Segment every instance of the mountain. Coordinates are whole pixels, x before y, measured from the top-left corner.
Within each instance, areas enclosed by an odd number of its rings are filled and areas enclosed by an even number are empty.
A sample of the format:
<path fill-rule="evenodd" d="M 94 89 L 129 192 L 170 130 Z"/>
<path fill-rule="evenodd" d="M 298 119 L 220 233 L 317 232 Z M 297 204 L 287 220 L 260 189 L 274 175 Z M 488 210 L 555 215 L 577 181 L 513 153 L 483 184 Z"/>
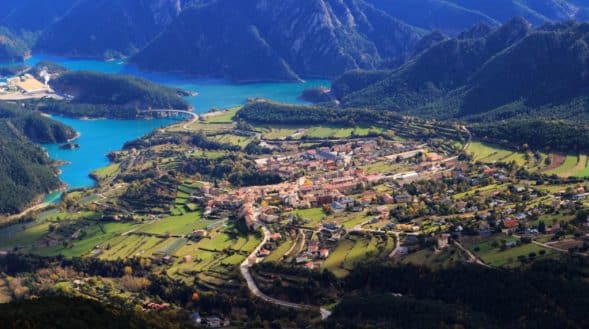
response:
<path fill-rule="evenodd" d="M 423 108 L 442 99 L 451 99 L 451 92 L 468 84 L 472 76 L 489 60 L 520 41 L 532 32 L 530 25 L 524 19 L 515 19 L 499 28 L 480 36 L 480 32 L 485 30 L 477 26 L 463 34 L 461 38 L 454 38 L 436 44 L 422 53 L 402 67 L 387 74 L 376 73 L 353 72 L 336 79 L 333 83 L 333 92 L 342 102 L 343 106 L 352 107 L 370 107 L 404 112 L 411 111 L 418 113 L 423 112 Z M 450 115 L 449 111 L 440 115 Z"/>
<path fill-rule="evenodd" d="M 368 2 L 392 16 L 409 24 L 429 30 L 440 30 L 447 34 L 456 34 L 478 23 L 484 22 L 490 25 L 498 25 L 499 21 L 479 11 L 463 7 L 451 1 L 439 0 L 366 0 Z"/>
<path fill-rule="evenodd" d="M 25 59 L 30 53 L 30 49 L 28 44 L 23 37 L 15 33 L 4 27 L 0 27 L 0 61 L 10 62 L 15 61 L 21 61 Z"/>
<path fill-rule="evenodd" d="M 43 116 L 36 112 L 26 111 L 16 105 L 0 102 L 0 214 L 13 213 L 19 212 L 33 201 L 39 195 L 58 188 L 61 184 L 55 173 L 52 162 L 43 149 L 32 143 L 32 141 L 44 143 L 53 142 L 65 142 L 70 138 L 74 137 L 75 132 L 70 128 Z"/>
<path fill-rule="evenodd" d="M 59 55 L 79 57 L 108 58 L 126 56 L 133 54 L 144 47 L 169 24 L 174 20 L 181 10 L 183 2 L 179 0 L 84 0 L 73 8 L 62 18 L 44 30 L 35 47 L 36 51 Z"/>
<path fill-rule="evenodd" d="M 568 22 L 544 25 L 534 30 L 522 19 L 515 19 L 491 31 L 478 27 L 455 38 L 438 43 L 397 69 L 386 71 L 354 71 L 346 73 L 333 81 L 331 93 L 343 108 L 368 108 L 376 110 L 391 111 L 430 118 L 458 120 L 468 122 L 474 133 L 497 142 L 502 141 L 517 145 L 527 144 L 537 148 L 549 147 L 559 150 L 589 150 L 586 133 L 589 122 L 589 23 Z"/>
<path fill-rule="evenodd" d="M 394 17 L 415 26 L 430 30 L 439 30 L 451 35 L 456 35 L 465 29 L 479 23 L 485 23 L 489 25 L 498 25 L 515 17 L 522 17 L 529 21 L 536 26 L 549 22 L 553 22 L 570 19 L 584 20 L 589 18 L 588 12 L 589 4 L 586 0 L 497 0 L 491 1 L 469 0 L 366 0 L 370 3 Z"/>
<path fill-rule="evenodd" d="M 358 68 L 369 69 L 377 67 L 382 59 L 392 57 L 410 50 L 420 39 L 422 32 L 391 17 L 361 0 L 309 0 L 304 2 L 293 0 L 276 1 L 254 0 L 220 0 L 184 10 L 175 22 L 141 52 L 132 58 L 132 62 L 145 69 L 161 71 L 177 71 L 194 75 L 223 77 L 241 81 L 260 80 L 293 80 L 303 77 L 332 77 L 346 70 Z"/>
<path fill-rule="evenodd" d="M 34 32 L 43 30 L 51 25 L 67 14 L 67 13 L 82 0 L 3 0 L 0 6 L 0 24 L 18 31 L 24 30 Z"/>

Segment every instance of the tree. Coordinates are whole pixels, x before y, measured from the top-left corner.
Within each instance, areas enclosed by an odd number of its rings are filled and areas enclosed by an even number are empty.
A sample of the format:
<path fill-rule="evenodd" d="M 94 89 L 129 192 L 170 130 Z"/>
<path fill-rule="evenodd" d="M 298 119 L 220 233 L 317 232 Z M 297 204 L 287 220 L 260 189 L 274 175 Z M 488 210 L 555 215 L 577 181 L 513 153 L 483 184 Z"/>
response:
<path fill-rule="evenodd" d="M 543 234 L 546 233 L 546 226 L 544 221 L 540 221 L 538 225 L 538 231 Z"/>

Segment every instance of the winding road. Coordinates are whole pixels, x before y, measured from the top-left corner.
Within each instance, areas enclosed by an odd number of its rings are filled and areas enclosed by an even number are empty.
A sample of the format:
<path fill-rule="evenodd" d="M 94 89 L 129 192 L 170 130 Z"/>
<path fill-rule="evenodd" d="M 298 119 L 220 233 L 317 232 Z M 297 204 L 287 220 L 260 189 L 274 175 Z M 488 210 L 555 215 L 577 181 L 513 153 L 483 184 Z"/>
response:
<path fill-rule="evenodd" d="M 250 271 L 251 268 L 255 262 L 250 260 L 257 260 L 257 255 L 264 245 L 269 241 L 271 233 L 267 227 L 262 226 L 264 237 L 262 241 L 244 262 L 240 266 L 240 270 L 242 275 L 246 281 L 249 291 L 255 296 L 266 302 L 279 306 L 299 310 L 306 310 L 320 313 L 322 318 L 325 319 L 331 315 L 331 312 L 325 309 L 314 306 L 289 302 L 271 297 L 262 292 L 257 285 Z"/>

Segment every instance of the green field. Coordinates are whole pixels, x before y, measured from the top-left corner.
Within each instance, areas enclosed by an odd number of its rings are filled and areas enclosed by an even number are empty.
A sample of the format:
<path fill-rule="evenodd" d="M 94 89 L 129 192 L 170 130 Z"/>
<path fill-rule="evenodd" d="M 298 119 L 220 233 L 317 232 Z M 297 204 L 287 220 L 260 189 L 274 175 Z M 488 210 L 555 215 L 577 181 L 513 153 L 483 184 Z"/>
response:
<path fill-rule="evenodd" d="M 3 249 L 22 246 L 32 248 L 31 244 L 32 244 L 43 236 L 48 233 L 50 223 L 44 222 L 43 223 L 19 224 L 0 230 L 0 249 Z"/>
<path fill-rule="evenodd" d="M 441 251 L 437 252 L 431 249 L 423 249 L 412 253 L 402 258 L 401 263 L 404 264 L 411 264 L 420 266 L 424 266 L 435 269 L 440 268 L 446 268 L 458 263 L 464 262 L 468 259 L 461 250 L 451 247 L 449 247 Z"/>
<path fill-rule="evenodd" d="M 272 262 L 276 262 L 280 261 L 287 251 L 293 246 L 294 242 L 293 240 L 287 240 L 287 241 L 283 243 L 274 250 L 271 253 L 265 260 L 266 261 Z"/>
<path fill-rule="evenodd" d="M 212 139 L 218 142 L 228 144 L 235 145 L 243 148 L 244 147 L 248 145 L 252 140 L 250 137 L 241 136 L 229 134 L 221 134 L 223 135 L 214 136 Z"/>
<path fill-rule="evenodd" d="M 566 177 L 574 175 L 574 171 L 576 166 L 579 161 L 579 157 L 576 155 L 567 155 L 565 159 L 565 162 L 560 166 L 552 170 L 547 171 L 544 173 L 551 175 L 551 174 L 555 174 L 562 177 Z"/>
<path fill-rule="evenodd" d="M 314 138 L 347 138 L 353 136 L 365 136 L 371 133 L 382 133 L 383 130 L 380 128 L 374 128 L 358 127 L 354 128 L 334 127 L 330 127 L 320 126 L 318 127 L 314 127 L 307 129 L 305 136 L 309 137 Z"/>
<path fill-rule="evenodd" d="M 580 155 L 579 160 L 574 172 L 569 176 L 580 177 L 589 177 L 589 158 L 588 156 L 583 154 L 584 155 Z"/>
<path fill-rule="evenodd" d="M 493 238 L 486 241 L 472 245 L 471 250 L 477 254 L 484 262 L 492 266 L 499 267 L 512 267 L 520 264 L 518 258 L 520 256 L 527 256 L 531 253 L 536 253 L 536 258 L 545 257 L 555 252 L 554 251 L 537 245 L 532 243 L 524 244 L 515 247 L 502 250 L 497 246 L 501 244 L 501 239 Z M 517 239 L 511 237 L 507 237 L 503 240 L 510 241 L 516 241 Z M 541 249 L 545 252 L 545 256 L 540 256 Z M 498 242 L 494 247 L 493 243 L 494 241 Z"/>
<path fill-rule="evenodd" d="M 301 218 L 310 221 L 304 225 L 305 227 L 314 228 L 318 227 L 327 216 L 322 208 L 313 208 L 309 209 L 305 209 L 297 210 L 292 213 L 297 215 Z"/>
<path fill-rule="evenodd" d="M 190 212 L 177 216 L 173 216 L 158 220 L 152 223 L 141 226 L 142 227 L 136 231 L 154 234 L 162 234 L 183 235 L 188 234 L 198 229 L 203 229 L 214 223 L 201 218 L 201 213 L 197 211 L 198 212 Z"/>
<path fill-rule="evenodd" d="M 104 180 L 112 177 L 116 175 L 120 169 L 120 164 L 118 163 L 111 163 L 111 164 L 107 166 L 94 171 L 93 174 L 94 175 L 100 180 Z"/>
<path fill-rule="evenodd" d="M 317 126 L 310 127 L 298 126 L 290 126 L 281 125 L 277 126 L 264 126 L 259 128 L 265 138 L 270 139 L 284 139 L 288 137 L 292 137 L 295 139 L 299 139 L 304 136 L 310 138 L 320 139 L 331 138 L 335 139 L 348 138 L 352 136 L 366 136 L 372 133 L 378 134 L 383 133 L 384 129 L 373 127 L 357 127 L 353 128 L 345 127 Z"/>
<path fill-rule="evenodd" d="M 474 161 L 479 161 L 485 163 L 493 163 L 500 162 L 509 163 L 513 162 L 520 166 L 521 166 L 533 171 L 539 171 L 545 168 L 544 161 L 548 154 L 543 153 L 539 153 L 539 159 L 535 158 L 532 152 L 527 152 L 510 150 L 500 146 L 491 144 L 474 141 L 469 146 L 466 151 L 466 152 L 472 156 Z"/>
<path fill-rule="evenodd" d="M 374 258 L 386 258 L 394 248 L 395 242 L 393 237 L 382 237 L 374 236 L 370 237 L 356 236 L 350 236 L 339 241 L 337 246 L 331 253 L 329 257 L 323 262 L 322 269 L 327 269 L 334 273 L 337 277 L 344 277 L 361 262 Z"/>
<path fill-rule="evenodd" d="M 466 151 L 473 156 L 473 160 L 488 163 L 501 162 L 505 162 L 505 158 L 519 158 L 519 155 L 512 151 L 506 149 L 499 146 L 484 143 L 476 142 L 472 142 Z M 521 153 L 522 158 L 524 153 Z"/>
<path fill-rule="evenodd" d="M 212 115 L 208 116 L 205 120 L 206 123 L 212 124 L 227 123 L 231 123 L 239 108 L 232 108 L 234 109 L 227 110 L 220 113 L 215 113 Z"/>
<path fill-rule="evenodd" d="M 332 252 L 322 265 L 322 268 L 330 271 L 334 273 L 339 278 L 347 276 L 350 272 L 344 268 L 343 264 L 347 256 L 354 247 L 355 246 L 355 242 L 348 239 L 342 239 L 338 244 L 336 248 Z"/>

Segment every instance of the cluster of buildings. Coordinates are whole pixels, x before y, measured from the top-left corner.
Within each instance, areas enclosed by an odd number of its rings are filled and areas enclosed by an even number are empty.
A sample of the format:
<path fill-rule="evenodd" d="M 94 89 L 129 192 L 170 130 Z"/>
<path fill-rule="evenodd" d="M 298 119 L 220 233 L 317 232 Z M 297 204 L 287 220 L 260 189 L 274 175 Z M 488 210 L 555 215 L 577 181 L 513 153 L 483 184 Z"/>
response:
<path fill-rule="evenodd" d="M 294 177 L 303 173 L 307 174 L 312 172 L 331 171 L 337 170 L 342 168 L 355 167 L 371 164 L 379 160 L 386 160 L 393 161 L 397 159 L 405 159 L 426 151 L 413 144 L 405 144 L 397 142 L 388 142 L 384 141 L 380 143 L 372 139 L 373 140 L 357 141 L 334 145 L 330 147 L 322 147 L 295 152 L 294 155 L 284 156 L 273 156 L 256 160 L 257 169 L 261 172 L 267 172 L 276 173 L 287 179 Z M 437 157 L 442 157 L 433 153 L 430 156 Z"/>
<path fill-rule="evenodd" d="M 309 149 L 291 156 L 275 156 L 257 160 L 256 163 L 259 171 L 277 173 L 289 181 L 272 185 L 245 187 L 233 190 L 216 188 L 207 183 L 201 190 L 202 194 L 192 199 L 204 205 L 204 215 L 209 216 L 221 212 L 236 213 L 251 227 L 260 222 L 270 223 L 277 220 L 279 213 L 299 209 L 305 209 L 329 205 L 334 213 L 361 206 L 365 207 L 376 200 L 363 198 L 359 199 L 350 197 L 350 195 L 362 193 L 368 187 L 376 185 L 388 180 L 416 180 L 420 175 L 416 172 L 394 174 L 378 172 L 374 173 L 367 173 L 357 168 L 375 161 L 397 161 L 392 159 L 407 159 L 423 153 L 432 158 L 441 159 L 436 153 L 428 153 L 420 146 L 409 144 L 386 142 L 379 143 L 374 140 L 366 140 L 313 149 Z M 406 203 L 412 200 L 411 195 L 401 194 L 394 197 L 388 194 L 382 196 L 385 203 Z"/>
<path fill-rule="evenodd" d="M 24 94 L 30 94 L 42 92 L 47 92 L 51 91 L 50 87 L 46 84 L 38 80 L 32 75 L 27 73 L 20 76 L 15 77 L 8 79 L 4 82 L 0 83 L 0 88 L 5 92 L 18 92 Z"/>

